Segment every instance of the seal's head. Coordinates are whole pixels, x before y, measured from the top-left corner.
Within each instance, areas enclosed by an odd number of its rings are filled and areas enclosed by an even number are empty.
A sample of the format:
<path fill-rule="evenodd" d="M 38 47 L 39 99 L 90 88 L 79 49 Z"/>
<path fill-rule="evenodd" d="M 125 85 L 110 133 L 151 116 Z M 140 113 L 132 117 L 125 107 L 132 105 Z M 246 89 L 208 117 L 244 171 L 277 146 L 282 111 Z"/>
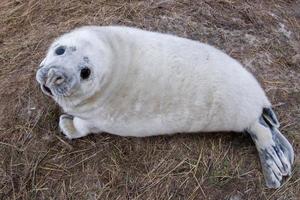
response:
<path fill-rule="evenodd" d="M 90 97 L 101 88 L 104 78 L 107 73 L 108 67 L 107 58 L 105 48 L 103 43 L 96 35 L 93 31 L 86 29 L 80 29 L 66 34 L 55 40 L 50 47 L 46 56 L 42 62 L 36 74 L 36 78 L 40 85 L 43 92 L 56 100 L 59 104 L 74 103 L 75 99 L 79 104 L 80 101 Z"/>

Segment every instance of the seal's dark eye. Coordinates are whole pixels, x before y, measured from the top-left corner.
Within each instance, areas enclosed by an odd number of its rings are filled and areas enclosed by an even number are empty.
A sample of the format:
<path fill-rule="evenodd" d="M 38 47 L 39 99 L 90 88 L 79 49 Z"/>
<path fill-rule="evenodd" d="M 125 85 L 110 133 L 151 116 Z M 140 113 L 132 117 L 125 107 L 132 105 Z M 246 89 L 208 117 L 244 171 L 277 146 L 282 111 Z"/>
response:
<path fill-rule="evenodd" d="M 81 69 L 80 75 L 82 79 L 86 79 L 89 78 L 91 72 L 89 68 L 85 67 L 86 68 Z"/>
<path fill-rule="evenodd" d="M 55 51 L 56 55 L 63 55 L 65 52 L 65 47 L 59 46 L 61 47 L 58 47 Z"/>

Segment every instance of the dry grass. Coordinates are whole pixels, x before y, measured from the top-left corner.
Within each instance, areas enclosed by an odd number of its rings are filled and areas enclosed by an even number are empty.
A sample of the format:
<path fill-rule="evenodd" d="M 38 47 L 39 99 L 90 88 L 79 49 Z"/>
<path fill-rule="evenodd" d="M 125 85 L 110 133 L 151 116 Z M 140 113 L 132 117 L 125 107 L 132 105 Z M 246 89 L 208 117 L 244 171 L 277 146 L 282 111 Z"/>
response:
<path fill-rule="evenodd" d="M 294 0 L 252 1 L 230 0 L 158 0 L 139 1 L 135 0 L 122 1 L 104 0 L 0 0 L 0 76 L 1 80 L 0 95 L 0 135 L 0 199 L 7 199 L 299 199 L 300 177 L 300 138 L 299 134 L 300 122 L 300 3 Z M 144 138 L 123 138 L 107 134 L 95 135 L 73 141 L 66 140 L 58 131 L 57 123 L 60 111 L 58 107 L 41 93 L 35 81 L 35 71 L 53 38 L 72 28 L 88 24 L 102 25 L 117 24 L 133 26 L 155 31 L 166 32 L 210 43 L 222 49 L 242 62 L 248 69 L 254 73 L 267 92 L 279 116 L 282 126 L 282 130 L 292 143 L 296 152 L 296 164 L 291 178 L 278 190 L 270 190 L 265 187 L 255 147 L 247 135 L 230 133 L 194 135 L 181 135 Z"/>

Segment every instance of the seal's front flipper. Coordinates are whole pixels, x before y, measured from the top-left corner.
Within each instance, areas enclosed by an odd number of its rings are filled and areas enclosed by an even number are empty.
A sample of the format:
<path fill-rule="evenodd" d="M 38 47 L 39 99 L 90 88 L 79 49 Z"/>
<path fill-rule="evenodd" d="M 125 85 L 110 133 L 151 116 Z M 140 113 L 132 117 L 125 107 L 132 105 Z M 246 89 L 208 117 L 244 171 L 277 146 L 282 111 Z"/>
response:
<path fill-rule="evenodd" d="M 276 117 L 274 113 L 271 109 L 264 109 L 262 114 L 260 118 L 252 125 L 247 130 L 251 136 L 258 150 L 262 168 L 264 175 L 267 187 L 272 188 L 277 188 L 281 186 L 281 182 L 283 177 L 291 174 L 291 167 L 293 163 L 294 159 L 294 153 L 293 149 L 291 145 L 286 138 L 282 135 L 278 129 L 279 125 Z"/>
<path fill-rule="evenodd" d="M 70 115 L 64 114 L 60 116 L 59 125 L 60 129 L 65 136 L 69 139 L 73 139 L 78 138 L 85 136 L 89 133 L 88 129 L 85 127 L 83 121 L 78 118 L 72 116 Z"/>

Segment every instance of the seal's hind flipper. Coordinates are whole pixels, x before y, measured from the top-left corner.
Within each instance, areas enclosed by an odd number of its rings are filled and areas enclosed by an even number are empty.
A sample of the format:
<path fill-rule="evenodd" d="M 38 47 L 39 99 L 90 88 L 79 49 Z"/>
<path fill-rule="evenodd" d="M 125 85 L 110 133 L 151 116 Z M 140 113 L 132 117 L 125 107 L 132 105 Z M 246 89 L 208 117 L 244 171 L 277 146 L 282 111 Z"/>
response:
<path fill-rule="evenodd" d="M 294 152 L 292 146 L 289 142 L 281 133 L 277 128 L 274 128 L 270 131 L 272 131 L 273 139 L 274 140 L 276 145 L 277 145 L 278 149 L 282 151 L 288 159 L 289 163 L 293 164 L 294 160 Z M 290 176 L 290 171 L 289 174 Z"/>
<path fill-rule="evenodd" d="M 263 108 L 262 116 L 261 116 L 264 120 L 269 126 L 270 128 L 273 127 L 279 128 L 280 125 L 278 120 L 273 110 L 271 109 L 273 108 Z"/>
<path fill-rule="evenodd" d="M 283 176 L 290 175 L 291 173 L 291 166 L 294 160 L 294 153 L 293 149 L 291 145 L 286 138 L 282 135 L 278 129 L 279 125 L 278 121 L 274 113 L 271 108 L 266 108 L 258 120 L 247 129 L 252 138 L 258 150 L 262 168 L 266 183 L 269 188 L 276 188 L 280 187 Z"/>

